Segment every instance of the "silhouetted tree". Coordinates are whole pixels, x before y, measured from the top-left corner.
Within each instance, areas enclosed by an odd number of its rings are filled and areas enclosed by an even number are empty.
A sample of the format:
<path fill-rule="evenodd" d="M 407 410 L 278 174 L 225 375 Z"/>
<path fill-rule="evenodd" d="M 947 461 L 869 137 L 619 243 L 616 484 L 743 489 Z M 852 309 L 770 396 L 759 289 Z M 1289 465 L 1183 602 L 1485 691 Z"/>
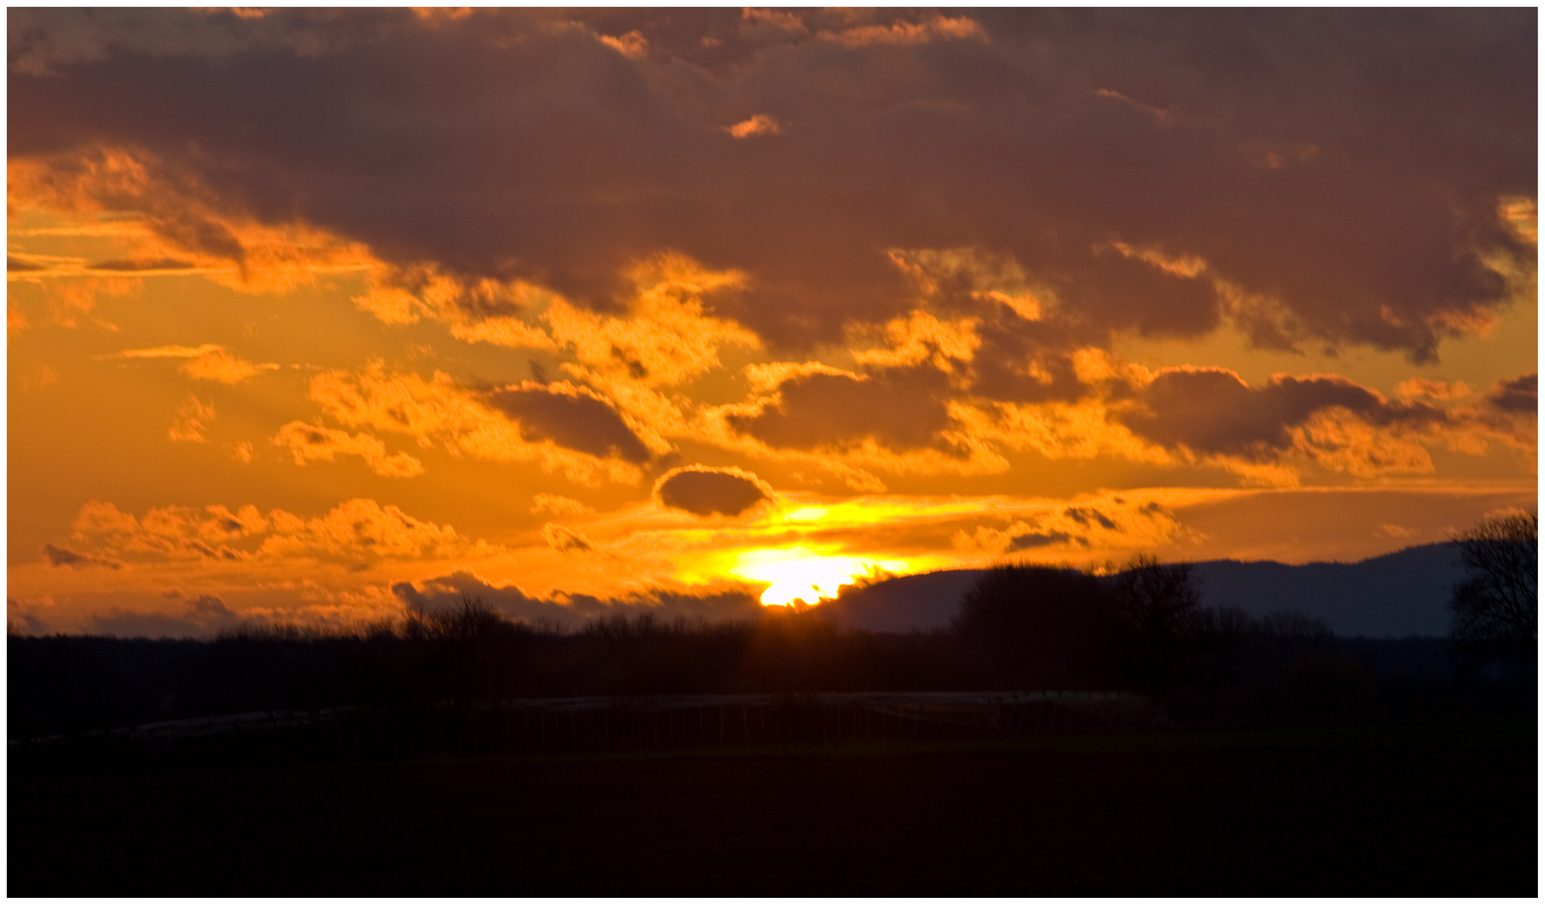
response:
<path fill-rule="evenodd" d="M 1141 684 L 1150 688 L 1164 685 L 1173 680 L 1193 651 L 1189 650 L 1202 626 L 1199 593 L 1194 581 L 1190 563 L 1162 563 L 1152 556 L 1139 555 L 1111 580 L 1116 606 L 1126 638 L 1126 671 Z"/>
<path fill-rule="evenodd" d="M 1103 684 L 1110 672 L 1116 614 L 1106 585 L 1096 578 L 1075 570 L 1023 565 L 1003 565 L 987 571 L 967 590 L 951 628 L 982 660 L 988 674 L 983 681 L 1045 687 Z"/>
<path fill-rule="evenodd" d="M 1449 604 L 1452 615 L 1450 637 L 1463 659 L 1474 661 L 1502 657 L 1521 657 L 1537 661 L 1537 636 L 1538 518 L 1537 511 L 1487 518 L 1455 538 L 1468 577 L 1453 590 Z"/>

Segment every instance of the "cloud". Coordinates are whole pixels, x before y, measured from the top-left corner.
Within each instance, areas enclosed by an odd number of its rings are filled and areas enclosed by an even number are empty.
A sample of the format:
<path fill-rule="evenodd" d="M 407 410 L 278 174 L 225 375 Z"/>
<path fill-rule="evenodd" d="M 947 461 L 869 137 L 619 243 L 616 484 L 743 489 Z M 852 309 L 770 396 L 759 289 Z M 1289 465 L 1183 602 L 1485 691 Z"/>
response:
<path fill-rule="evenodd" d="M 121 563 L 108 559 L 83 554 L 51 544 L 44 544 L 43 553 L 51 565 L 58 567 L 83 568 L 97 566 L 116 570 L 121 568 Z"/>
<path fill-rule="evenodd" d="M 736 468 L 711 468 L 703 466 L 691 466 L 671 470 L 656 483 L 655 494 L 663 505 L 704 516 L 718 514 L 735 517 L 772 498 L 771 488 L 751 474 Z"/>
<path fill-rule="evenodd" d="M 376 267 L 365 293 L 352 299 L 356 307 L 391 325 L 408 325 L 426 319 L 441 322 L 459 339 L 517 348 L 551 349 L 555 344 L 545 332 L 523 320 L 524 315 L 551 298 L 538 287 L 525 282 L 470 277 L 449 273 L 431 263 L 397 267 Z"/>
<path fill-rule="evenodd" d="M 177 410 L 177 416 L 168 432 L 169 438 L 174 441 L 204 443 L 209 442 L 205 432 L 207 423 L 216 419 L 217 415 L 212 402 L 207 403 L 190 394 Z"/>
<path fill-rule="evenodd" d="M 595 545 L 581 534 L 576 531 L 554 523 L 546 523 L 542 529 L 542 535 L 544 539 L 551 548 L 561 553 L 585 553 L 595 551 Z"/>
<path fill-rule="evenodd" d="M 230 384 L 239 383 L 264 371 L 279 369 L 279 365 L 272 363 L 255 364 L 237 357 L 222 347 L 214 344 L 204 344 L 197 347 L 172 345 L 141 349 L 130 349 L 99 357 L 103 360 L 165 359 L 187 359 L 179 369 L 194 379 L 215 381 Z"/>
<path fill-rule="evenodd" d="M 1292 429 L 1305 423 L 1315 412 L 1334 406 L 1357 412 L 1377 411 L 1384 402 L 1374 393 L 1340 378 L 1313 377 L 1306 379 L 1277 376 L 1266 387 L 1252 388 L 1231 371 L 1219 368 L 1180 368 L 1163 370 L 1136 395 L 1139 405 L 1116 415 L 1116 419 L 1142 437 L 1169 447 L 1184 446 L 1202 453 L 1225 454 L 1258 460 L 1269 458 L 1293 446 Z"/>
<path fill-rule="evenodd" d="M 193 379 L 214 381 L 230 384 L 239 383 L 264 371 L 277 369 L 279 365 L 272 363 L 255 364 L 236 357 L 223 349 L 199 355 L 188 361 L 179 368 Z"/>
<path fill-rule="evenodd" d="M 404 10 L 334 12 L 292 9 L 252 19 L 186 10 L 132 11 L 92 18 L 67 9 L 20 12 L 11 33 L 9 135 L 17 204 L 139 211 L 168 259 L 227 262 L 235 278 L 259 278 L 269 258 L 300 275 L 307 241 L 265 242 L 259 231 L 309 228 L 397 268 L 429 264 L 464 281 L 541 286 L 593 311 L 612 311 L 631 262 L 668 250 L 746 274 L 744 286 L 714 303 L 714 311 L 789 349 L 838 341 L 850 323 L 884 324 L 908 308 L 908 285 L 887 252 L 973 248 L 1012 262 L 1045 291 L 1037 342 L 1049 349 L 1104 343 L 1119 333 L 1194 337 L 1231 321 L 1264 346 L 1365 345 L 1432 361 L 1442 338 L 1475 331 L 1508 302 L 1510 288 L 1489 261 L 1533 256 L 1527 236 L 1499 214 L 1499 202 L 1535 194 L 1534 39 L 1528 10 L 1093 10 L 988 10 L 965 15 L 880 11 L 727 15 L 723 11 L 489 10 L 428 23 Z M 762 116 L 796 127 L 738 139 L 723 128 Z M 516 342 L 540 338 L 506 320 Z"/>
<path fill-rule="evenodd" d="M 332 557 L 370 562 L 380 559 L 435 559 L 468 552 L 470 545 L 453 527 L 413 518 L 396 506 L 380 504 L 367 498 L 345 501 L 320 518 L 302 519 L 277 510 L 269 516 L 275 530 L 262 543 L 258 553 L 269 556 L 292 555 Z"/>
<path fill-rule="evenodd" d="M 100 357 L 104 360 L 158 359 L 162 358 L 185 359 L 195 358 L 211 352 L 221 351 L 221 347 L 211 344 L 206 344 L 196 347 L 172 345 L 141 349 L 124 350 Z"/>
<path fill-rule="evenodd" d="M 760 345 L 756 336 L 734 322 L 708 314 L 706 305 L 744 286 L 747 275 L 734 270 L 715 270 L 680 254 L 667 253 L 632 262 L 625 273 L 630 286 L 621 299 L 626 311 L 599 313 L 578 308 L 561 299 L 553 302 L 541 318 L 549 324 L 554 341 L 571 348 L 583 369 L 565 368 L 610 386 L 631 382 L 652 386 L 677 386 L 719 366 L 719 351 L 724 346 L 754 348 Z"/>
<path fill-rule="evenodd" d="M 1488 397 L 1488 401 L 1497 408 L 1505 412 L 1523 414 L 1538 414 L 1537 371 L 1512 380 L 1499 380 L 1494 390 Z"/>
<path fill-rule="evenodd" d="M 184 613 L 180 617 L 164 613 L 133 611 L 118 607 L 92 617 L 89 634 L 122 637 L 171 637 L 175 638 L 208 637 L 241 624 L 241 617 L 227 607 L 222 599 L 213 595 L 201 595 L 190 602 Z"/>
<path fill-rule="evenodd" d="M 1413 378 L 1401 382 L 1397 389 L 1402 397 L 1422 397 L 1442 401 L 1461 399 L 1470 395 L 1470 389 L 1463 381 L 1437 381 L 1418 378 Z"/>
<path fill-rule="evenodd" d="M 100 272 L 132 274 L 136 275 L 163 272 L 180 272 L 194 269 L 196 265 L 190 262 L 167 258 L 154 259 L 120 260 L 105 261 L 89 265 L 87 269 Z"/>
<path fill-rule="evenodd" d="M 1092 507 L 1069 507 L 1064 510 L 1064 515 L 1081 525 L 1087 525 L 1094 523 L 1108 530 L 1117 530 L 1117 525 L 1108 517 Z"/>
<path fill-rule="evenodd" d="M 534 624 L 546 623 L 566 628 L 576 628 L 604 616 L 653 614 L 667 618 L 702 619 L 713 622 L 757 618 L 762 610 L 756 595 L 745 589 L 689 591 L 653 588 L 617 597 L 603 598 L 582 594 L 558 594 L 550 598 L 533 598 L 515 585 L 493 586 L 474 573 L 462 570 L 416 583 L 404 582 L 393 585 L 392 592 L 407 606 L 427 612 L 458 607 L 464 596 L 473 597 L 511 619 Z"/>
<path fill-rule="evenodd" d="M 855 447 L 867 440 L 897 452 L 944 446 L 939 434 L 950 426 L 948 403 L 950 388 L 947 376 L 930 366 L 879 370 L 864 375 L 815 371 L 795 375 L 776 386 L 776 398 L 765 403 L 753 414 L 729 414 L 725 420 L 737 431 L 775 448 L 813 449 L 824 448 L 840 450 Z"/>
<path fill-rule="evenodd" d="M 1460 433 L 1473 425 L 1430 403 L 1412 400 L 1388 401 L 1380 394 L 1336 375 L 1275 376 L 1264 386 L 1253 388 L 1228 369 L 1183 367 L 1162 370 L 1146 385 L 1136 390 L 1130 404 L 1117 404 L 1110 416 L 1139 437 L 1169 449 L 1186 451 L 1224 463 L 1271 463 L 1295 452 L 1334 470 L 1365 476 L 1388 472 L 1425 472 L 1433 469 L 1430 457 L 1418 440 L 1442 438 L 1446 432 Z"/>
<path fill-rule="evenodd" d="M 1057 546 L 1076 551 L 1103 551 L 1107 554 L 1146 550 L 1189 539 L 1189 532 L 1172 509 L 1153 499 L 1142 502 L 1120 495 L 1105 495 L 1071 506 L 1059 505 L 1051 501 L 1018 506 L 1008 511 L 1000 511 L 997 519 L 978 514 L 950 526 L 955 530 L 950 542 L 961 553 L 1007 554 Z"/>
<path fill-rule="evenodd" d="M 492 408 L 519 422 L 522 436 L 527 442 L 549 440 L 560 446 L 601 459 L 615 457 L 638 465 L 651 459 L 651 451 L 611 404 L 592 391 L 565 383 L 543 385 L 529 382 L 489 391 L 485 397 Z"/>
<path fill-rule="evenodd" d="M 882 25 L 869 25 L 847 28 L 839 32 L 821 32 L 817 37 L 837 41 L 849 47 L 859 47 L 872 44 L 918 44 L 936 40 L 948 40 L 973 39 L 986 42 L 987 36 L 976 21 L 966 17 L 948 17 L 938 15 L 922 22 L 898 22 Z"/>
<path fill-rule="evenodd" d="M 779 134 L 782 130 L 782 126 L 775 117 L 765 114 L 758 114 L 724 129 L 736 139 L 746 138 L 757 135 Z"/>
<path fill-rule="evenodd" d="M 1075 542 L 1087 546 L 1087 541 L 1064 532 L 1052 532 L 1048 533 L 1027 533 L 1012 537 L 1007 549 L 1010 553 L 1052 545 L 1066 544 L 1071 542 Z"/>
<path fill-rule="evenodd" d="M 292 564 L 296 560 L 311 560 L 351 566 L 389 561 L 418 561 L 492 553 L 486 545 L 469 541 L 451 526 L 414 518 L 398 507 L 358 497 L 339 504 L 322 515 L 308 518 L 277 508 L 264 513 L 250 504 L 233 513 L 224 506 L 195 507 L 171 506 L 150 508 L 142 517 L 120 511 L 113 503 L 93 500 L 81 507 L 73 526 L 73 536 L 91 548 L 133 561 L 200 563 L 206 565 Z"/>
<path fill-rule="evenodd" d="M 316 460 L 333 461 L 338 454 L 361 456 L 370 470 L 378 475 L 386 477 L 411 477 L 423 474 L 424 469 L 420 460 L 409 454 L 400 452 L 388 455 L 384 443 L 374 436 L 363 433 L 351 435 L 346 432 L 295 420 L 283 426 L 271 441 L 274 445 L 289 448 L 297 465 Z"/>
<path fill-rule="evenodd" d="M 540 384 L 533 382 L 496 388 L 467 386 L 438 370 L 428 380 L 414 372 L 388 372 L 384 363 L 376 360 L 360 373 L 332 369 L 313 377 L 308 394 L 328 416 L 349 427 L 362 427 L 384 433 L 404 433 L 426 447 L 438 444 L 452 452 L 497 462 L 533 461 L 588 486 L 598 485 L 602 477 L 633 484 L 641 478 L 640 464 L 651 459 L 651 451 L 615 410 L 595 393 L 566 382 Z"/>
<path fill-rule="evenodd" d="M 545 493 L 536 493 L 533 497 L 531 510 L 533 514 L 546 514 L 556 516 L 586 515 L 593 511 L 590 507 L 579 501 L 565 496 Z"/>

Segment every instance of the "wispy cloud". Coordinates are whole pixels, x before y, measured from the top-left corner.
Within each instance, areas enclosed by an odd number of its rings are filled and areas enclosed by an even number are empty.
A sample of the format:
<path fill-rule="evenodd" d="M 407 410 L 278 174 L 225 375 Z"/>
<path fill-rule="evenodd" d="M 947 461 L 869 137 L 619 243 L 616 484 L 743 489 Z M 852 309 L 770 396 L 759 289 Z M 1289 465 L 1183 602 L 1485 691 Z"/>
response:
<path fill-rule="evenodd" d="M 266 371 L 277 370 L 280 366 L 275 363 L 255 363 L 239 358 L 221 346 L 213 344 L 203 344 L 197 347 L 171 345 L 139 349 L 130 349 L 98 357 L 102 360 L 181 359 L 186 361 L 178 368 L 193 379 L 233 384 L 239 383 Z"/>

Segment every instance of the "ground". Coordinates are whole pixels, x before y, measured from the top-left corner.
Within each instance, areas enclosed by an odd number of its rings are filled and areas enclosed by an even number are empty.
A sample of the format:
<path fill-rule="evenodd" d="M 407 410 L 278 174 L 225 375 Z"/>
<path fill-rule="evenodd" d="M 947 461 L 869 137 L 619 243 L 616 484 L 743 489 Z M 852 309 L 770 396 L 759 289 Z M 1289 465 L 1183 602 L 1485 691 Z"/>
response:
<path fill-rule="evenodd" d="M 1446 727 L 1169 732 L 778 751 L 181 770 L 12 772 L 9 778 L 9 893 L 13 895 L 856 895 L 1535 895 L 1537 891 L 1536 729 L 1533 722 Z"/>

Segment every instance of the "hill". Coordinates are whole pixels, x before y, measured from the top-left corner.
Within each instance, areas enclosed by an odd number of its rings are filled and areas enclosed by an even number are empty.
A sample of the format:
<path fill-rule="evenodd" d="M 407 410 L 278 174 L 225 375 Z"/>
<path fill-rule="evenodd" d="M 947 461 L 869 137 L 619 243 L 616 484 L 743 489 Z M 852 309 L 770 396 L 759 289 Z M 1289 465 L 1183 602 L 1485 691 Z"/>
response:
<path fill-rule="evenodd" d="M 1445 635 L 1448 624 L 1446 605 L 1450 588 L 1463 577 L 1453 544 L 1434 544 L 1414 547 L 1355 563 L 1313 563 L 1295 566 L 1274 562 L 1209 561 L 1193 564 L 1205 606 L 1235 606 L 1256 617 L 1283 611 L 1296 611 L 1324 621 L 1337 635 L 1382 638 Z M 946 629 L 963 595 L 982 570 L 949 570 L 895 578 L 847 590 L 821 608 L 836 624 L 885 632 Z"/>
<path fill-rule="evenodd" d="M 1395 637 L 1446 635 L 1448 628 L 1447 602 L 1451 587 L 1464 576 L 1454 545 L 1445 543 L 1414 547 L 1355 563 L 1316 563 L 1294 566 L 1271 562 L 1212 561 L 1196 564 L 1205 604 L 1237 606 L 1254 617 L 1291 609 L 1321 620 L 1340 636 Z"/>

